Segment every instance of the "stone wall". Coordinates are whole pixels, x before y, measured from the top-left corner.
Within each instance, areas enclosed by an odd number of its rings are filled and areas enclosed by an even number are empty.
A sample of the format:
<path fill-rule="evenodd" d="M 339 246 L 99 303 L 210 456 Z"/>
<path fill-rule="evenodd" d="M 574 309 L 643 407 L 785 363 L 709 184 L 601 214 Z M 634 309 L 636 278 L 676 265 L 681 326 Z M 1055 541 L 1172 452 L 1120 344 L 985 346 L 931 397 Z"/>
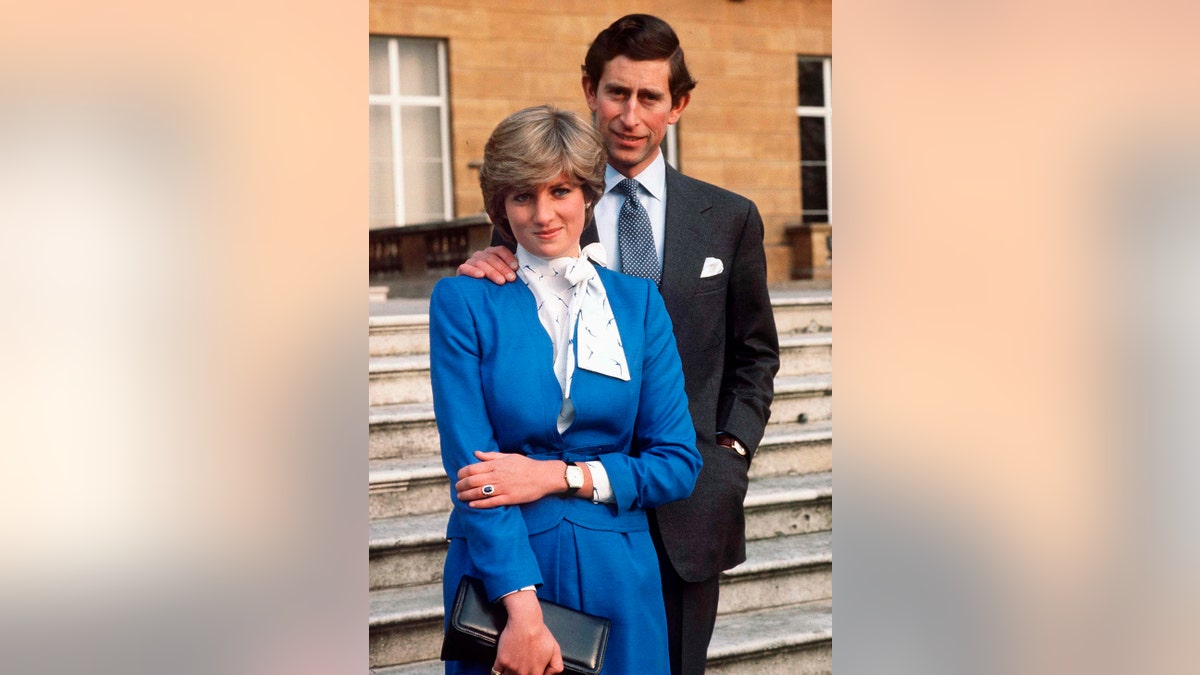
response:
<path fill-rule="evenodd" d="M 831 55 L 831 0 L 684 0 L 656 3 L 652 9 L 636 2 L 497 0 L 370 0 L 370 34 L 446 38 L 448 49 L 455 215 L 462 216 L 482 211 L 476 170 L 469 165 L 481 158 L 483 145 L 494 126 L 511 111 L 548 102 L 587 116 L 580 83 L 580 66 L 589 43 L 598 32 L 624 13 L 650 11 L 670 23 L 679 35 L 693 75 L 700 82 L 678 128 L 680 170 L 754 199 L 763 215 L 770 281 L 787 280 L 794 265 L 784 225 L 799 219 L 800 191 L 796 69 L 797 55 Z"/>

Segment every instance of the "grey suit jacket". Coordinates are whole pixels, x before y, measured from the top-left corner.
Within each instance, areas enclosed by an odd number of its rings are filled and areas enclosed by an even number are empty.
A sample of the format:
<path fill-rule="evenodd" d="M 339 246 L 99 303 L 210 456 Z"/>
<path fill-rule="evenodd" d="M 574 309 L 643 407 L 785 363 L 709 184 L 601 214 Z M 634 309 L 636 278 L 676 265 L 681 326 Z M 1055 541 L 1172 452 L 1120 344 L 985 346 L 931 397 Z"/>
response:
<path fill-rule="evenodd" d="M 681 358 L 689 407 L 704 464 L 691 497 L 656 508 L 654 519 L 671 564 L 684 581 L 699 582 L 745 561 L 745 527 L 743 501 L 747 489 L 749 461 L 761 440 L 770 412 L 774 376 L 779 367 L 778 340 L 767 288 L 762 219 L 752 201 L 726 190 L 688 177 L 668 166 L 666 215 L 661 292 L 671 320 Z M 715 443 L 718 431 L 735 435 L 752 455 L 746 459 Z M 700 278 L 707 257 L 720 259 L 724 269 L 720 274 Z M 582 245 L 599 241 L 595 226 L 591 223 L 582 234 Z M 505 243 L 494 235 L 493 245 Z"/>

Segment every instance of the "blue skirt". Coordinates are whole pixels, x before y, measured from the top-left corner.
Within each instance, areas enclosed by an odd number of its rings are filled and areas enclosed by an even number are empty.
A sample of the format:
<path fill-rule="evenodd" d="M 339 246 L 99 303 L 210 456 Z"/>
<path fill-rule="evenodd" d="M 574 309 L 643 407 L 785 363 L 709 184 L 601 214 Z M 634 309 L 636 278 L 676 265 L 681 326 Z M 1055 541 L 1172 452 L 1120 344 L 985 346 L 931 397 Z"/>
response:
<path fill-rule="evenodd" d="M 665 615 L 657 557 L 649 531 L 617 532 L 589 529 L 564 520 L 551 529 L 530 536 L 529 541 L 537 559 L 544 582 L 537 592 L 538 596 L 556 603 L 610 619 L 612 625 L 603 671 L 607 675 L 670 675 Z M 447 555 L 443 582 L 444 602 L 448 610 L 462 575 L 480 576 L 470 561 L 465 538 L 452 538 Z M 447 662 L 446 674 L 489 675 L 491 664 Z"/>

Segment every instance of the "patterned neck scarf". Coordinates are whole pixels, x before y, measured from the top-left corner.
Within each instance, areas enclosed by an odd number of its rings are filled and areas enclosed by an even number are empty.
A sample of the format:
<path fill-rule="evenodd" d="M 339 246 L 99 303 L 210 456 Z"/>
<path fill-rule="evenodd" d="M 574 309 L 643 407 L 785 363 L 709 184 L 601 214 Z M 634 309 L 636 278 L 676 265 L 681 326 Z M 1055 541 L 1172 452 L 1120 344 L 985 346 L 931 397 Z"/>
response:
<path fill-rule="evenodd" d="M 563 393 L 564 404 L 559 416 L 559 432 L 564 431 L 574 419 L 574 408 L 569 397 L 576 367 L 626 381 L 630 379 L 626 358 L 614 316 L 609 305 L 606 291 L 588 256 L 604 264 L 603 248 L 593 243 L 578 257 L 562 257 L 548 260 L 537 257 L 518 245 L 517 258 L 520 266 L 516 274 L 531 291 L 537 304 L 539 320 L 549 336 L 554 348 L 553 361 L 554 371 Z"/>

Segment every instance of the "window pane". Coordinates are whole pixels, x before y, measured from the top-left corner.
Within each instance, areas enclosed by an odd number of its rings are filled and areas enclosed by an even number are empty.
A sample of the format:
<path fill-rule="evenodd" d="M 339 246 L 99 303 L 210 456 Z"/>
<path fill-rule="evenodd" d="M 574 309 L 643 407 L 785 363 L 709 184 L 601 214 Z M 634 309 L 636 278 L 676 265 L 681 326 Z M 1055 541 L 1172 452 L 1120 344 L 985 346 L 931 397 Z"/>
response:
<path fill-rule="evenodd" d="M 442 171 L 443 159 L 441 155 L 440 128 L 440 113 L 439 108 L 412 106 L 406 106 L 401 109 L 401 131 L 404 142 L 404 188 L 407 223 L 416 223 L 443 219 Z"/>
<path fill-rule="evenodd" d="M 388 106 L 374 106 L 370 107 L 369 136 L 369 227 L 377 227 L 395 225 L 394 177 L 392 167 L 392 136 Z"/>
<path fill-rule="evenodd" d="M 425 223 L 444 220 L 442 189 L 442 162 L 431 162 L 410 164 L 406 162 L 404 187 L 406 212 L 405 221 L 409 224 Z"/>
<path fill-rule="evenodd" d="M 388 41 L 392 38 L 373 36 L 370 39 L 370 85 L 369 94 L 389 94 Z"/>
<path fill-rule="evenodd" d="M 826 182 L 827 168 L 824 164 L 816 166 L 801 166 L 802 192 L 802 210 L 809 211 L 828 210 L 827 181 Z"/>
<path fill-rule="evenodd" d="M 826 161 L 825 130 L 825 119 L 821 117 L 803 116 L 799 117 L 801 145 L 801 161 Z"/>
<path fill-rule="evenodd" d="M 440 109 L 435 107 L 417 106 L 401 106 L 401 133 L 404 140 L 404 159 L 441 160 L 440 123 Z"/>
<path fill-rule="evenodd" d="M 668 125 L 661 147 L 663 152 L 665 161 L 672 167 L 678 170 L 679 164 L 678 123 L 673 125 Z"/>
<path fill-rule="evenodd" d="M 399 44 L 399 61 L 400 95 L 426 95 L 435 96 L 440 94 L 439 88 L 437 48 L 437 40 L 400 39 Z"/>
<path fill-rule="evenodd" d="M 822 61 L 801 58 L 798 63 L 798 76 L 799 106 L 825 106 L 824 95 Z"/>

